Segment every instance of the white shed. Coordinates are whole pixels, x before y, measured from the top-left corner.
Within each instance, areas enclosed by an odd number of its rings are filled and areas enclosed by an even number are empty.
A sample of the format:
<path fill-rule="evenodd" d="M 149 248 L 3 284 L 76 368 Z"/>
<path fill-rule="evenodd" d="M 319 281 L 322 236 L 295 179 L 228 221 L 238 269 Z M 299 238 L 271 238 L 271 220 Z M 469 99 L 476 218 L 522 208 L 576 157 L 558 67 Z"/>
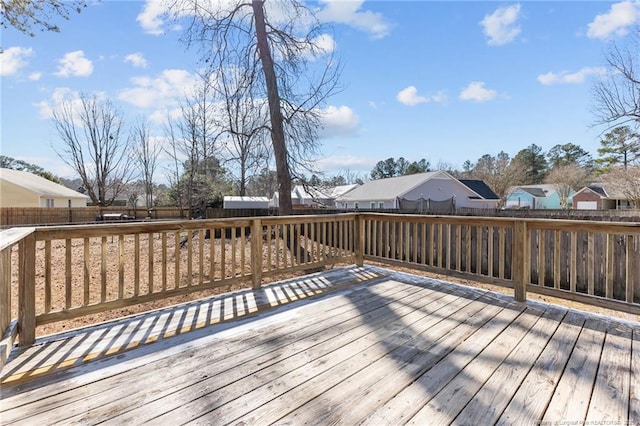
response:
<path fill-rule="evenodd" d="M 269 201 L 268 197 L 244 196 L 224 196 L 223 201 L 223 205 L 224 209 L 269 209 Z"/>

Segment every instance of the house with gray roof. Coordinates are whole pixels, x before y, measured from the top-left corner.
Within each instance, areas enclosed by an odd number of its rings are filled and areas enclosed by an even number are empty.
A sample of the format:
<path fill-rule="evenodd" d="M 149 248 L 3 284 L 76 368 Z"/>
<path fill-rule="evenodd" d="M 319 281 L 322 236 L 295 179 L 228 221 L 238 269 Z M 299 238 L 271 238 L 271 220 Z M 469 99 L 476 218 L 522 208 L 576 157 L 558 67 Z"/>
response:
<path fill-rule="evenodd" d="M 43 207 L 47 208 L 56 207 L 86 207 L 89 197 L 83 194 L 41 177 L 28 172 L 10 169 L 0 168 L 0 207 Z"/>
<path fill-rule="evenodd" d="M 561 197 L 558 191 L 557 185 L 549 184 L 539 184 L 537 185 L 523 185 L 510 188 L 506 196 L 505 208 L 538 209 L 562 209 Z M 567 201 L 568 206 L 572 204 L 572 197 L 575 192 L 573 189 L 570 189 L 568 194 Z"/>
<path fill-rule="evenodd" d="M 400 209 L 403 203 L 411 202 L 430 203 L 450 203 L 456 208 L 466 207 L 473 208 L 496 208 L 500 198 L 482 181 L 472 180 L 459 180 L 444 171 L 429 172 L 369 181 L 336 199 L 337 207 L 351 209 Z"/>

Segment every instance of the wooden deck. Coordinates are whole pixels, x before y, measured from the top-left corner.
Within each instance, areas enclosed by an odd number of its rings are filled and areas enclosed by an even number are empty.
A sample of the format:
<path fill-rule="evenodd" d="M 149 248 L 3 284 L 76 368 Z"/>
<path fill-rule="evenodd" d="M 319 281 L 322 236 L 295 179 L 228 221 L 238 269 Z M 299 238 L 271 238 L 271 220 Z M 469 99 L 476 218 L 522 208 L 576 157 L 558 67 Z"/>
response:
<path fill-rule="evenodd" d="M 552 424 L 563 421 L 573 424 L 640 424 L 640 324 L 532 302 L 522 305 L 503 295 L 373 267 L 351 267 L 286 281 L 259 290 L 228 295 L 43 339 L 32 348 L 12 355 L 1 375 L 0 422 L 4 424 L 137 424 L 145 422 L 156 424 L 430 424 Z"/>

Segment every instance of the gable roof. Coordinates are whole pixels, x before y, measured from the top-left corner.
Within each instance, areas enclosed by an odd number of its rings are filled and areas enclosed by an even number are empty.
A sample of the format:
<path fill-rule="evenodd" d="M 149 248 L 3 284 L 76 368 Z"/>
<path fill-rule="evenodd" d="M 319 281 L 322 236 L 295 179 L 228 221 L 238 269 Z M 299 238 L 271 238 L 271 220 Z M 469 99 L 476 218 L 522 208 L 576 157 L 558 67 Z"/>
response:
<path fill-rule="evenodd" d="M 89 197 L 85 195 L 64 186 L 28 172 L 4 168 L 0 168 L 0 180 L 5 181 L 28 190 L 42 196 L 56 198 L 81 198 L 88 199 Z"/>
<path fill-rule="evenodd" d="M 451 178 L 446 172 L 440 171 L 436 171 L 382 179 L 368 181 L 338 198 L 341 201 L 358 201 L 381 200 L 392 200 L 403 195 L 427 181 L 439 175 Z"/>
<path fill-rule="evenodd" d="M 539 184 L 537 185 L 522 185 L 513 187 L 509 190 L 509 194 L 519 189 L 524 191 L 530 194 L 535 197 L 546 197 L 558 191 L 553 184 Z"/>
<path fill-rule="evenodd" d="M 628 198 L 617 188 L 613 187 L 599 182 L 593 183 L 581 189 L 579 192 L 589 190 L 597 194 L 602 198 L 607 199 L 619 199 L 623 200 Z"/>
<path fill-rule="evenodd" d="M 479 195 L 479 198 L 490 200 L 498 200 L 499 198 L 483 180 L 471 179 L 459 179 L 460 182 Z"/>

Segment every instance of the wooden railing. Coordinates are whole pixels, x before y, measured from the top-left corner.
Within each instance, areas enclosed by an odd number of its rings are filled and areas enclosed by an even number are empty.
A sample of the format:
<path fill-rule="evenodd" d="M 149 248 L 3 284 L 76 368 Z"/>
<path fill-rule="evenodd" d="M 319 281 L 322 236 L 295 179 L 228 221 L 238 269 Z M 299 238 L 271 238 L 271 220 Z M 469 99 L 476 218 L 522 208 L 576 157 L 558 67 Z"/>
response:
<path fill-rule="evenodd" d="M 20 251 L 19 285 L 6 269 L 11 267 L 11 245 L 5 243 L 0 263 L 3 272 L 1 289 L 19 288 L 17 298 L 0 294 L 3 331 L 7 328 L 5 317 L 12 313 L 18 317 L 20 344 L 27 345 L 33 343 L 37 326 L 180 295 L 243 282 L 259 288 L 264 277 L 311 269 L 330 264 L 355 261 L 355 215 L 339 215 L 248 218 L 236 220 L 203 220 L 151 223 L 135 223 L 46 227 L 32 229 L 28 237 L 19 239 Z"/>
<path fill-rule="evenodd" d="M 291 272 L 312 270 L 328 264 L 373 261 L 487 282 L 513 288 L 516 300 L 525 301 L 527 292 L 535 292 L 640 314 L 640 224 L 624 223 L 498 218 L 352 213 L 334 215 L 272 217 L 90 225 L 13 229 L 0 234 L 0 329 L 15 337 L 16 323 L 21 345 L 34 343 L 36 326 L 237 283 L 245 283 L 259 289 L 265 277 L 276 277 Z"/>
<path fill-rule="evenodd" d="M 527 291 L 549 295 L 628 312 L 640 313 L 640 223 L 621 223 L 561 220 L 426 216 L 363 214 L 364 259 L 479 280 L 513 288 L 516 300 L 525 301 Z"/>

